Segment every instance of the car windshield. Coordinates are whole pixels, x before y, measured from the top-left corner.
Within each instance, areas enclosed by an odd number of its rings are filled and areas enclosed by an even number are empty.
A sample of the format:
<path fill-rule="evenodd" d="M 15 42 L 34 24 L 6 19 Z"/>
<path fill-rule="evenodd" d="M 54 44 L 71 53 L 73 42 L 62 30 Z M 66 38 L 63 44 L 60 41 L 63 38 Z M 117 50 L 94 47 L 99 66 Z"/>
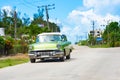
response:
<path fill-rule="evenodd" d="M 38 36 L 36 40 L 36 42 L 53 42 L 60 41 L 61 40 L 61 36 L 59 35 L 40 35 L 42 36 Z"/>

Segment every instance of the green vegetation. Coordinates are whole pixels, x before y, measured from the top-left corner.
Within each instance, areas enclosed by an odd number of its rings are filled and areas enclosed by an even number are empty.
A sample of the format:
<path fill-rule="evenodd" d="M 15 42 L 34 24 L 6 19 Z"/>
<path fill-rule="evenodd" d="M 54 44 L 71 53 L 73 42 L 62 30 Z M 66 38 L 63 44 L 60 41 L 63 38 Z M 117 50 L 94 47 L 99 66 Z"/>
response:
<path fill-rule="evenodd" d="M 9 12 L 6 10 L 1 10 L 1 14 L 2 16 L 0 18 L 0 27 L 5 28 L 5 35 L 7 36 L 1 37 L 0 35 L 0 56 L 3 56 L 14 55 L 18 53 L 27 53 L 28 51 L 28 45 L 34 42 L 35 40 L 36 35 L 44 32 L 60 32 L 60 29 L 58 25 L 57 27 L 57 24 L 50 22 L 49 23 L 49 28 L 48 30 L 47 22 L 43 19 L 44 17 L 43 12 L 40 10 L 37 11 L 39 12 L 34 13 L 32 21 L 27 14 L 24 14 L 24 16 L 21 16 L 21 12 L 17 11 L 17 13 L 13 8 L 13 10 Z M 16 30 L 15 28 L 15 23 L 16 25 Z M 15 32 L 16 31 L 16 34 Z"/>
<path fill-rule="evenodd" d="M 87 45 L 87 40 L 83 40 L 78 43 L 79 47 L 81 45 Z"/>
<path fill-rule="evenodd" d="M 28 43 L 30 42 L 28 42 L 23 39 L 17 40 L 12 39 L 14 38 L 8 37 L 0 37 L 0 42 L 1 40 L 0 45 L 0 56 L 4 56 L 3 55 L 5 56 L 14 55 L 18 53 L 27 53 L 28 51 Z"/>
<path fill-rule="evenodd" d="M 5 29 L 5 34 L 4 38 L 3 36 L 1 37 L 0 35 L 0 58 L 3 56 L 7 56 L 6 57 L 13 55 L 12 56 L 17 54 L 20 53 L 24 54 L 28 52 L 28 45 L 32 43 L 34 43 L 36 35 L 37 35 L 44 32 L 60 32 L 60 29 L 58 25 L 57 27 L 57 24 L 50 22 L 49 23 L 49 27 L 48 29 L 47 22 L 43 19 L 44 17 L 43 12 L 40 10 L 39 9 L 37 13 L 34 13 L 32 20 L 30 18 L 27 14 L 24 14 L 24 16 L 21 16 L 21 12 L 17 11 L 17 13 L 13 8 L 13 10 L 9 12 L 6 10 L 1 10 L 0 13 L 2 16 L 0 18 L 0 29 L 1 27 Z M 20 57 L 13 58 L 9 57 L 11 58 L 0 59 L 0 64 L 0 68 L 8 66 L 10 66 L 26 62 L 28 62 L 28 57 L 26 58 L 18 58 Z"/>
<path fill-rule="evenodd" d="M 3 38 L 3 37 L 0 36 L 0 52 L 3 53 L 4 45 L 5 47 L 5 42 Z"/>
<path fill-rule="evenodd" d="M 93 36 L 92 34 L 87 35 L 89 36 L 88 40 L 84 40 L 79 42 L 78 45 L 88 45 L 90 47 L 95 48 L 99 47 L 103 48 L 112 47 L 120 47 L 120 26 L 118 22 L 111 22 L 111 23 L 107 25 L 103 33 L 101 33 L 102 37 L 101 36 L 102 40 L 100 41 L 95 40 L 97 39 L 97 36 Z"/>
<path fill-rule="evenodd" d="M 50 29 L 48 30 L 47 22 L 42 18 L 44 18 L 43 11 L 42 13 L 39 9 L 37 13 L 34 13 L 33 18 L 33 20 L 30 20 L 29 16 L 27 14 L 23 14 L 25 15 L 21 18 L 21 12 L 17 11 L 19 12 L 16 12 L 16 17 L 15 14 L 15 10 L 13 9 L 10 13 L 6 10 L 2 10 L 1 13 L 2 16 L 0 18 L 0 27 L 6 28 L 5 29 L 5 34 L 11 36 L 13 39 L 15 36 L 15 23 L 16 25 L 16 36 L 17 38 L 21 38 L 21 36 L 25 34 L 31 36 L 29 37 L 36 36 L 36 34 L 38 34 L 44 32 L 60 32 L 60 30 L 59 25 L 58 27 L 55 23 L 49 22 L 49 27 Z M 40 15 L 41 14 L 43 15 Z"/>
<path fill-rule="evenodd" d="M 99 45 L 91 45 L 88 47 L 93 48 L 109 48 L 109 46 L 105 44 L 101 44 Z"/>
<path fill-rule="evenodd" d="M 0 60 L 0 68 L 5 68 L 3 67 L 11 66 L 19 64 L 28 62 L 29 60 L 29 59 L 26 55 L 22 56 L 24 55 L 20 55 L 18 56 L 10 57 L 6 58 L 8 57 L 1 59 Z"/>
<path fill-rule="evenodd" d="M 104 42 L 110 46 L 111 47 L 119 47 L 120 45 L 120 24 L 119 26 L 118 22 L 111 22 L 111 23 L 107 25 L 105 30 L 102 36 L 104 40 Z"/>

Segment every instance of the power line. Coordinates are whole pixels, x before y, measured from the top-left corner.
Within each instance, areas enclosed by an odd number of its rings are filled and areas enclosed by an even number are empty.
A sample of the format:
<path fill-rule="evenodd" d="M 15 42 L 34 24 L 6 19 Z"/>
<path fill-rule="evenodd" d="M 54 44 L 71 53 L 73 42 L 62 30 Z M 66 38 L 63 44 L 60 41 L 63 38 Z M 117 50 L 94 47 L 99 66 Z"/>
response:
<path fill-rule="evenodd" d="M 35 5 L 34 4 L 29 2 L 25 0 L 24 1 L 25 3 L 30 5 L 31 7 L 31 5 L 35 7 L 37 6 Z"/>
<path fill-rule="evenodd" d="M 50 30 L 49 21 L 49 15 L 48 10 L 51 10 L 56 8 L 54 6 L 56 5 L 54 4 L 51 5 L 46 5 L 38 6 L 38 8 L 45 8 L 46 14 L 46 18 L 47 22 L 48 30 Z"/>
<path fill-rule="evenodd" d="M 24 0 L 23 3 L 27 4 L 28 5 L 34 7 L 32 6 L 36 7 L 39 3 L 40 1 L 40 3 L 44 1 L 43 0 L 31 1 Z M 35 4 L 36 3 L 38 4 Z"/>

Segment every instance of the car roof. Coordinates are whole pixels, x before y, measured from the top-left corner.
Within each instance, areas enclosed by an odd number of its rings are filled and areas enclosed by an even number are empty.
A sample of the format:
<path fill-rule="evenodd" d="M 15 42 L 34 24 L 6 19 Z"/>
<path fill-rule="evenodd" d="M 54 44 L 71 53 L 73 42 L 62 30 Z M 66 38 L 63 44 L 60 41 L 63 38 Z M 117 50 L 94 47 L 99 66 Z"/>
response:
<path fill-rule="evenodd" d="M 62 35 L 62 33 L 58 32 L 51 32 L 47 33 L 43 33 L 37 35 L 39 36 L 44 35 Z"/>

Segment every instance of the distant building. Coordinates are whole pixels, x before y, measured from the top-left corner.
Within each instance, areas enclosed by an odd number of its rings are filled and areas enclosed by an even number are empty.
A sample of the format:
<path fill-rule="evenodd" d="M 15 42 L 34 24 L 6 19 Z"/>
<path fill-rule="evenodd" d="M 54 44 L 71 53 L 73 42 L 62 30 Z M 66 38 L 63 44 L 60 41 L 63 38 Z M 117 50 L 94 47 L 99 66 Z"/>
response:
<path fill-rule="evenodd" d="M 4 28 L 0 28 L 0 36 L 5 36 L 5 29 Z"/>
<path fill-rule="evenodd" d="M 93 35 L 95 37 L 102 37 L 102 35 L 103 31 L 101 29 L 97 29 L 93 31 L 88 32 L 90 33 L 89 34 Z"/>

